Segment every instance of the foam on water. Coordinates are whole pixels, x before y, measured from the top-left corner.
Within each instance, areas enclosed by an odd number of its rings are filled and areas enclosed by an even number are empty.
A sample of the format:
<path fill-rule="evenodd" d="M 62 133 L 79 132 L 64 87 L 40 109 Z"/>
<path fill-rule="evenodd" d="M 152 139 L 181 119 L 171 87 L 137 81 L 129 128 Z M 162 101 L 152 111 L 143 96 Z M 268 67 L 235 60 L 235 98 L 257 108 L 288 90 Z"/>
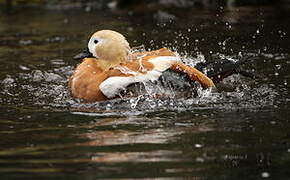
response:
<path fill-rule="evenodd" d="M 143 83 L 138 85 L 138 93 L 134 97 L 122 96 L 120 98 L 104 102 L 88 103 L 84 103 L 77 99 L 72 98 L 67 87 L 67 79 L 72 74 L 73 66 L 64 66 L 47 71 L 33 70 L 28 73 L 20 73 L 13 75 L 8 75 L 1 82 L 0 102 L 6 106 L 11 105 L 29 109 L 35 107 L 42 109 L 54 111 L 70 111 L 87 115 L 89 114 L 82 112 L 94 112 L 90 115 L 100 116 L 109 115 L 125 115 L 129 113 L 137 114 L 145 112 L 174 110 L 172 111 L 182 111 L 204 109 L 221 109 L 225 110 L 252 109 L 256 109 L 267 106 L 274 106 L 275 98 L 278 94 L 275 90 L 266 84 L 258 85 L 254 80 L 250 80 L 240 76 L 234 75 L 227 78 L 221 83 L 217 85 L 219 91 L 206 90 L 201 88 L 198 83 L 193 84 L 192 89 L 187 89 L 184 91 L 179 90 L 179 85 L 177 89 L 174 84 L 166 82 L 163 78 L 160 81 L 152 83 Z M 198 62 L 205 61 L 204 56 L 200 55 L 197 58 L 189 57 L 183 59 L 185 63 L 193 65 Z"/>

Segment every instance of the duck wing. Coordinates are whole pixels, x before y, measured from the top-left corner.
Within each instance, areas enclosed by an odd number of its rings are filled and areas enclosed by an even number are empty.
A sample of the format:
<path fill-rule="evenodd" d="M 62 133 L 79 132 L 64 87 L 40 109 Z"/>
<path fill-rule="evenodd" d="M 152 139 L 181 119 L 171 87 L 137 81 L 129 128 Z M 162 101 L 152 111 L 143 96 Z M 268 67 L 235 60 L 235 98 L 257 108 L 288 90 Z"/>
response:
<path fill-rule="evenodd" d="M 221 59 L 217 61 L 212 62 L 208 62 L 204 63 L 205 62 L 197 63 L 195 66 L 195 68 L 204 73 L 216 83 L 220 82 L 225 78 L 232 75 L 233 74 L 242 74 L 240 75 L 253 79 L 257 76 L 252 72 L 248 71 L 242 69 L 241 66 L 242 64 L 246 63 L 249 58 L 247 58 L 247 59 L 235 61 L 230 60 L 226 59 Z"/>

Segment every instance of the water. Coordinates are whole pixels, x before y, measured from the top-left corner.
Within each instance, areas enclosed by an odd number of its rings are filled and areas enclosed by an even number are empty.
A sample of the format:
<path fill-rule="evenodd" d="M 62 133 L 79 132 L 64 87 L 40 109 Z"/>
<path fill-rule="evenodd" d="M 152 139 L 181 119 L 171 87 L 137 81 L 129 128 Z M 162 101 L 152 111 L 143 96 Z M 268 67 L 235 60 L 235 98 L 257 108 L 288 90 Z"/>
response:
<path fill-rule="evenodd" d="M 290 63 L 289 46 L 289 27 L 287 7 L 257 7 L 228 11 L 207 11 L 179 12 L 176 21 L 160 22 L 149 15 L 138 14 L 133 16 L 123 11 L 84 13 L 80 11 L 40 11 L 34 10 L 28 13 L 23 13 L 0 17 L 0 100 L 1 104 L 0 129 L 0 167 L 1 179 L 88 179 L 111 178 L 155 178 L 245 179 L 288 179 L 290 154 L 289 129 L 289 67 Z M 185 62 L 192 65 L 205 60 L 212 61 L 221 58 L 236 60 L 240 57 L 251 57 L 249 62 L 242 67 L 256 73 L 259 77 L 254 80 L 235 75 L 226 79 L 223 83 L 218 85 L 220 92 L 214 92 L 198 89 L 198 96 L 174 96 L 177 92 L 165 98 L 156 99 L 147 94 L 132 98 L 125 98 L 105 102 L 86 104 L 71 97 L 67 88 L 67 80 L 78 62 L 71 60 L 73 56 L 86 46 L 87 39 L 96 29 L 111 29 L 119 31 L 126 36 L 132 47 L 143 45 L 147 49 L 154 49 L 166 46 L 180 52 Z M 155 83 L 147 86 L 147 91 L 157 88 Z"/>

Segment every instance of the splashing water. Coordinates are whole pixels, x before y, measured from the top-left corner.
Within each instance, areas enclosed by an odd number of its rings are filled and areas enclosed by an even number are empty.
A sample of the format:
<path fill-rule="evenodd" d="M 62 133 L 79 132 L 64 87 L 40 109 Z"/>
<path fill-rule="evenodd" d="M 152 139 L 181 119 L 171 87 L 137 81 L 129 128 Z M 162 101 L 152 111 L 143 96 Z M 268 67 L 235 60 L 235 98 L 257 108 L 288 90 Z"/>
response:
<path fill-rule="evenodd" d="M 20 73 L 13 75 L 7 75 L 5 79 L 1 81 L 1 86 L 0 103 L 8 105 L 20 106 L 25 108 L 36 107 L 43 109 L 48 109 L 60 111 L 65 111 L 70 110 L 74 111 L 105 112 L 120 112 L 135 111 L 144 112 L 161 110 L 175 110 L 182 111 L 198 109 L 229 109 L 234 110 L 244 108 L 256 109 L 262 107 L 269 106 L 273 106 L 277 92 L 266 84 L 256 87 L 255 80 L 248 80 L 237 75 L 230 76 L 221 83 L 217 85 L 219 92 L 214 92 L 210 89 L 205 90 L 199 84 L 186 81 L 185 77 L 180 79 L 180 75 L 174 74 L 164 74 L 157 82 L 149 82 L 137 84 L 130 86 L 127 91 L 120 95 L 120 98 L 103 102 L 89 103 L 82 103 L 80 100 L 72 98 L 67 87 L 67 80 L 73 71 L 73 66 L 64 66 L 62 67 L 53 69 L 48 71 L 34 70 L 27 73 Z M 197 63 L 205 61 L 205 57 L 200 53 L 197 58 L 189 57 L 184 57 L 183 60 L 186 64 L 193 66 Z M 233 59 L 233 57 L 222 57 L 224 58 Z"/>

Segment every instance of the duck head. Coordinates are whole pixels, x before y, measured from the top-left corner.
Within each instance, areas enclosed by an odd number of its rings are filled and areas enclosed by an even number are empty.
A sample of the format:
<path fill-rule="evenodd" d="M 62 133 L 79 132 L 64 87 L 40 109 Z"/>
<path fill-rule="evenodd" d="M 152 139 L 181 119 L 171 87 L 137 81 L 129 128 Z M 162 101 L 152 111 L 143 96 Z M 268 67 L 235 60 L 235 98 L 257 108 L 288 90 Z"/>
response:
<path fill-rule="evenodd" d="M 85 50 L 81 53 L 75 56 L 74 55 L 74 59 L 93 58 L 94 58 L 99 62 L 102 69 L 107 69 L 111 67 L 126 61 L 128 60 L 128 55 L 130 51 L 129 43 L 128 43 L 123 35 L 115 31 L 109 30 L 102 30 L 94 33 L 89 40 L 87 49 Z"/>

